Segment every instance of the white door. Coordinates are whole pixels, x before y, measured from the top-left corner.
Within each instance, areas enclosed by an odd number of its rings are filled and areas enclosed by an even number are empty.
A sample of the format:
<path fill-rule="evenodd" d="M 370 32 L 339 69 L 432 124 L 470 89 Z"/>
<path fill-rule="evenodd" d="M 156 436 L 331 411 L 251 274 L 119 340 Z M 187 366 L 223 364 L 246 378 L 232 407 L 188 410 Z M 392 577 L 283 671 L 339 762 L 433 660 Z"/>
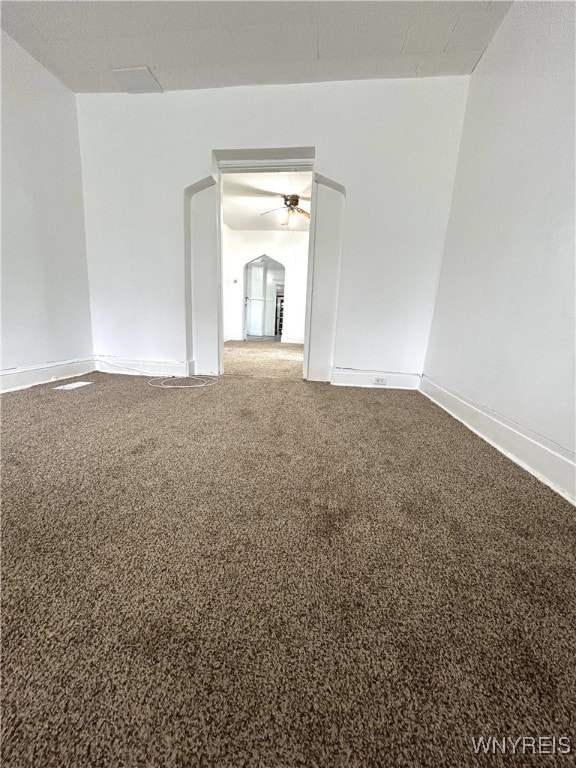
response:
<path fill-rule="evenodd" d="M 265 314 L 266 268 L 264 264 L 258 263 L 251 263 L 247 266 L 246 273 L 247 295 L 247 335 L 254 336 L 265 336 L 264 322 Z"/>
<path fill-rule="evenodd" d="M 306 313 L 306 333 L 304 351 L 304 378 L 313 381 L 330 381 L 333 362 L 337 312 L 344 218 L 345 191 L 342 186 L 318 174 L 314 173 L 309 251 L 309 268 Z"/>

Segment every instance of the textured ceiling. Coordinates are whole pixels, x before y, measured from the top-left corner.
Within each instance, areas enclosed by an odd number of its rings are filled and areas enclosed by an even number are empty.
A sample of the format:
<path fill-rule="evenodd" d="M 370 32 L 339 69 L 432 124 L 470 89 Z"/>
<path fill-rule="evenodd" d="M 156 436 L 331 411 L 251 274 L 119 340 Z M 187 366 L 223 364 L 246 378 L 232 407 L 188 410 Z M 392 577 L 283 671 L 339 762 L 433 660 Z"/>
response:
<path fill-rule="evenodd" d="M 233 229 L 282 230 L 286 229 L 306 232 L 309 228 L 309 221 L 305 216 L 299 215 L 292 216 L 288 227 L 281 226 L 286 217 L 283 199 L 283 194 L 298 194 L 300 198 L 300 207 L 310 213 L 310 200 L 312 185 L 312 172 L 264 172 L 262 173 L 222 173 L 223 213 L 224 222 Z"/>
<path fill-rule="evenodd" d="M 214 2 L 137 0 L 125 2 L 83 0 L 67 2 L 4 0 L 2 4 L 2 27 L 34 57 L 75 92 L 121 92 L 125 90 L 111 69 L 148 67 L 164 91 L 245 85 L 470 74 L 512 4 L 508 2 L 438 2 L 428 1 L 380 2 L 347 1 L 294 2 L 287 0 L 268 2 Z"/>

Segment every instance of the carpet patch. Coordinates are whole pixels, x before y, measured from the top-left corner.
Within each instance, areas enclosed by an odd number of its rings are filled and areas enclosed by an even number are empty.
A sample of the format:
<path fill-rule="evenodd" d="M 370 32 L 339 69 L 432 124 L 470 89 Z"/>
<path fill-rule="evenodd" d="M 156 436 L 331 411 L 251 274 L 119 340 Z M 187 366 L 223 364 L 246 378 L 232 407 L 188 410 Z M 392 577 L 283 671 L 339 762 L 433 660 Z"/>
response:
<path fill-rule="evenodd" d="M 416 392 L 335 387 L 294 380 L 224 375 L 216 387 L 188 390 L 153 390 L 144 378 L 96 373 L 93 386 L 62 394 L 46 384 L 2 397 L 3 765 L 7 768 L 117 767 L 200 768 L 332 768 L 573 765 L 573 755 L 475 755 L 472 740 L 480 735 L 502 737 L 568 736 L 575 749 L 574 716 L 576 709 L 576 533 L 575 508 Z"/>

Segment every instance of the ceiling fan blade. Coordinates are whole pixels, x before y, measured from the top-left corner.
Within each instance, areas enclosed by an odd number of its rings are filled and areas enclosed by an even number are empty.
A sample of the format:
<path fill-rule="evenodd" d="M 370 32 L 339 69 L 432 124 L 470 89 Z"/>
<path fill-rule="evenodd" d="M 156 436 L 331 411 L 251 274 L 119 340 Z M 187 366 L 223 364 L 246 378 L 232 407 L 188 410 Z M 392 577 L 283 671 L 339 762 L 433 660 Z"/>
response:
<path fill-rule="evenodd" d="M 266 212 L 259 214 L 262 215 L 266 215 L 272 212 L 280 210 L 284 210 L 286 208 L 283 206 L 276 208 Z"/>
<path fill-rule="evenodd" d="M 298 207 L 294 209 L 299 213 L 303 215 L 309 219 L 311 218 L 310 213 Z"/>

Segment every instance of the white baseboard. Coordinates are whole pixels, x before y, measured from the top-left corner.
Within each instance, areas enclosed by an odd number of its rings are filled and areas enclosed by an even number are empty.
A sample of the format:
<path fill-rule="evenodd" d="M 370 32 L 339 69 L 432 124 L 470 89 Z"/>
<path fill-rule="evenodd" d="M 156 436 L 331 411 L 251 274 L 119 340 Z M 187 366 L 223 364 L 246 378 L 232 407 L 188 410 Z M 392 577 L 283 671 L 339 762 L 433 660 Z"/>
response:
<path fill-rule="evenodd" d="M 28 388 L 34 386 L 86 374 L 95 370 L 94 362 L 92 358 L 49 362 L 41 365 L 6 369 L 0 372 L 0 392 L 9 392 Z"/>
<path fill-rule="evenodd" d="M 37 385 L 74 377 L 97 371 L 115 374 L 154 376 L 184 376 L 193 374 L 194 366 L 193 361 L 188 364 L 180 361 L 148 360 L 97 355 L 93 357 L 76 360 L 57 361 L 34 366 L 22 367 L 17 367 L 0 371 L 0 392 L 9 392 L 28 388 Z"/>
<path fill-rule="evenodd" d="M 572 503 L 576 503 L 576 466 L 574 454 L 548 441 L 535 433 L 508 420 L 502 416 L 467 400 L 464 397 L 439 386 L 423 375 L 420 385 L 420 392 L 445 410 L 471 430 L 506 456 Z"/>
<path fill-rule="evenodd" d="M 393 372 L 366 370 L 339 368 L 333 368 L 331 374 L 330 383 L 339 386 L 344 386 L 399 389 L 418 389 L 420 378 L 420 374 L 397 372 Z"/>
<path fill-rule="evenodd" d="M 187 362 L 177 361 L 155 360 L 145 359 L 123 358 L 111 356 L 95 355 L 94 360 L 95 369 L 100 372 L 122 374 L 126 375 L 161 376 L 186 376 L 188 373 L 188 366 Z"/>

